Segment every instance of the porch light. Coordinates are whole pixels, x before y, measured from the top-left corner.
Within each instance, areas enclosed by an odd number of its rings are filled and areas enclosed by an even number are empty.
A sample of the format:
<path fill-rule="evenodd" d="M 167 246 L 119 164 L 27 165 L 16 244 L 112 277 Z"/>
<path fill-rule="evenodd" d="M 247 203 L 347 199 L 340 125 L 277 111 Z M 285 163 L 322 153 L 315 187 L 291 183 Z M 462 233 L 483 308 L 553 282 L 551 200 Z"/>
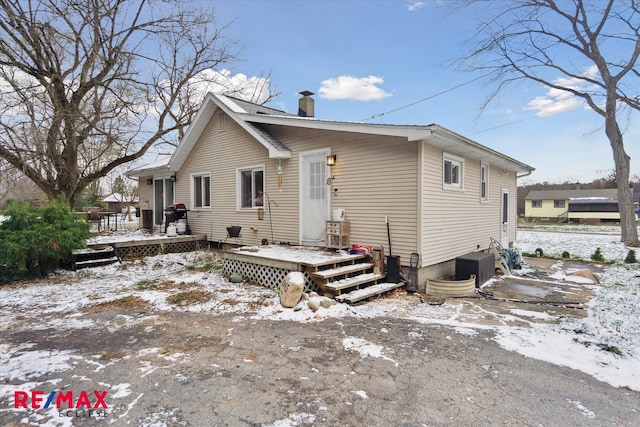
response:
<path fill-rule="evenodd" d="M 326 157 L 327 162 L 327 166 L 332 167 L 336 164 L 337 156 L 334 154 Z"/>
<path fill-rule="evenodd" d="M 153 179 L 150 178 L 146 180 L 146 184 L 148 185 L 152 185 L 153 183 Z"/>
<path fill-rule="evenodd" d="M 176 180 L 176 176 L 175 174 L 171 176 L 170 179 L 172 182 L 176 182 L 177 178 Z"/>

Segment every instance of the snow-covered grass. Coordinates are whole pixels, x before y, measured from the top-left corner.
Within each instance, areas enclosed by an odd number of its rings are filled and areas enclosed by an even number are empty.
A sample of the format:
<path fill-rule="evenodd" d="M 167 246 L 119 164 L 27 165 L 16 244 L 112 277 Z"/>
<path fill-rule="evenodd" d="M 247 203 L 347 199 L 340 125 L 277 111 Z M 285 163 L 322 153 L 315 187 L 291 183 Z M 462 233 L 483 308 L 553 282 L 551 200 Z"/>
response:
<path fill-rule="evenodd" d="M 197 312 L 212 316 L 230 313 L 239 318 L 317 322 L 328 318 L 355 317 L 396 317 L 427 324 L 444 324 L 472 336 L 478 328 L 495 330 L 495 340 L 506 349 L 537 359 L 583 371 L 615 386 L 624 386 L 640 391 L 640 270 L 637 265 L 627 265 L 622 262 L 628 251 L 613 230 L 597 233 L 590 229 L 583 233 L 573 226 L 570 233 L 532 229 L 519 230 L 516 246 L 526 252 L 534 252 L 537 247 L 542 247 L 545 253 L 559 257 L 563 251 L 569 251 L 573 257 L 588 260 L 598 246 L 609 262 L 600 276 L 600 285 L 592 285 L 595 296 L 588 304 L 586 317 L 560 317 L 551 310 L 544 312 L 524 306 L 512 309 L 506 313 L 492 312 L 477 299 L 446 301 L 441 305 L 420 304 L 417 298 L 404 295 L 384 298 L 356 306 L 336 304 L 313 311 L 304 301 L 294 309 L 281 308 L 275 291 L 254 285 L 231 283 L 221 274 L 215 253 L 203 252 L 161 255 L 140 260 L 72 272 L 59 272 L 45 279 L 0 287 L 0 330 L 11 324 L 14 332 L 23 324 L 25 328 L 87 328 L 93 325 L 83 313 L 102 304 L 113 303 L 128 297 L 148 305 L 150 314 L 175 310 Z M 18 375 L 26 381 L 38 373 L 39 355 L 28 358 L 28 348 L 0 346 L 0 363 L 12 369 L 0 369 L 0 383 Z M 191 290 L 210 296 L 208 300 L 186 305 L 171 304 L 167 299 L 170 295 Z M 382 357 L 385 353 L 374 343 L 368 343 L 362 357 Z M 106 326 L 114 329 L 134 319 L 115 316 Z M 344 345 L 365 347 L 356 337 Z M 13 363 L 13 354 L 22 356 L 19 364 Z M 14 320 L 17 316 L 25 320 L 17 324 Z M 7 391 L 0 387 L 0 397 Z M 109 239 L 120 239 L 115 233 Z"/>

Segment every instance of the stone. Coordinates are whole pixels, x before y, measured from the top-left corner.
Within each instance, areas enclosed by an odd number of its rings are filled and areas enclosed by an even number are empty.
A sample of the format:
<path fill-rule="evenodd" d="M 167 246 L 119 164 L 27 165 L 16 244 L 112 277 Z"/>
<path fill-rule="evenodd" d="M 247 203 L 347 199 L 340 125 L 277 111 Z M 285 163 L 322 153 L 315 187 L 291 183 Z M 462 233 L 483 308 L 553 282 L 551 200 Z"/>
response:
<path fill-rule="evenodd" d="M 313 311 L 315 312 L 316 311 L 320 308 L 320 304 L 317 301 L 313 300 L 309 300 L 307 303 L 308 307 Z"/>
<path fill-rule="evenodd" d="M 330 300 L 327 298 L 320 301 L 320 306 L 326 309 L 327 309 L 332 306 L 331 300 Z"/>
<path fill-rule="evenodd" d="M 302 272 L 290 272 L 284 279 L 279 291 L 279 296 L 281 305 L 286 308 L 292 308 L 296 306 L 301 299 L 304 289 L 305 280 Z"/>

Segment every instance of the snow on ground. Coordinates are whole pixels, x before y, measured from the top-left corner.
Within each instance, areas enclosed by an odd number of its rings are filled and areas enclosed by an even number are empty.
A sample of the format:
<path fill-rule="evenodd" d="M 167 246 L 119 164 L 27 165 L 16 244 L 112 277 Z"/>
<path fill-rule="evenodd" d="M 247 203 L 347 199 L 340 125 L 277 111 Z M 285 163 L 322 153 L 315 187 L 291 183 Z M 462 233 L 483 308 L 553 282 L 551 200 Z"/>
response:
<path fill-rule="evenodd" d="M 426 324 L 450 325 L 465 334 L 474 335 L 478 329 L 493 329 L 496 334 L 495 341 L 506 349 L 534 358 L 582 371 L 614 386 L 625 386 L 640 392 L 640 266 L 621 263 L 629 250 L 618 242 L 615 227 L 600 234 L 589 229 L 584 234 L 572 226 L 569 233 L 536 229 L 519 230 L 516 246 L 526 252 L 534 252 L 539 246 L 546 254 L 559 256 L 563 251 L 569 251 L 573 257 L 589 260 L 596 247 L 600 247 L 606 259 L 615 263 L 604 265 L 604 273 L 599 277 L 601 284 L 594 287 L 595 296 L 589 303 L 586 318 L 562 317 L 523 306 L 504 314 L 489 312 L 475 300 L 458 300 L 440 305 L 419 304 L 416 299 L 386 297 L 357 306 L 338 304 L 313 312 L 304 302 L 293 309 L 281 308 L 274 290 L 252 285 L 231 283 L 222 276 L 215 255 L 207 252 L 162 255 L 129 262 L 73 272 L 61 271 L 45 279 L 0 287 L 0 329 L 12 324 L 14 330 L 20 326 L 12 321 L 18 316 L 31 315 L 38 318 L 37 326 L 29 322 L 23 322 L 30 328 L 85 328 L 92 322 L 81 315 L 83 309 L 125 297 L 139 297 L 156 311 L 187 310 L 215 315 L 231 313 L 243 318 L 312 322 L 350 316 L 363 318 L 382 317 L 398 317 Z M 16 350 L 0 345 L 0 381 L 11 378 L 19 378 L 25 382 L 38 375 L 43 355 L 24 346 Z M 210 299 L 205 302 L 182 306 L 169 303 L 166 297 L 187 290 L 198 290 L 209 294 Z M 352 337 L 344 341 L 344 347 L 358 350 L 363 357 L 382 357 L 393 363 L 375 343 L 361 342 Z M 60 354 L 48 365 L 50 370 L 62 369 L 74 360 L 71 354 Z M 113 329 L 136 320 L 116 315 L 106 326 Z M 123 239 L 122 235 L 114 233 L 109 239 Z M 0 387 L 0 396 L 11 391 Z M 93 242 L 110 241 L 103 237 Z M 138 232 L 141 239 L 149 236 Z M 489 316 L 495 321 L 486 322 Z"/>

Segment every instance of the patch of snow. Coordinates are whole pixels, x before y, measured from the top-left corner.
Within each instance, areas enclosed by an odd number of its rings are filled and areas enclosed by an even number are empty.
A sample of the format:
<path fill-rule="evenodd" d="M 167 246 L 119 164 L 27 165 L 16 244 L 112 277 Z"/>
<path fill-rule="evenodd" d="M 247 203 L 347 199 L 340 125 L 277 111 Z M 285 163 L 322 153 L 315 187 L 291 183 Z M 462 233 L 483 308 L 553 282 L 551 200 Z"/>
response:
<path fill-rule="evenodd" d="M 289 414 L 289 416 L 287 419 L 277 420 L 272 423 L 268 424 L 264 424 L 263 427 L 288 427 L 304 425 L 312 425 L 316 422 L 316 417 L 314 414 L 300 413 Z"/>
<path fill-rule="evenodd" d="M 385 348 L 382 346 L 376 345 L 365 340 L 360 338 L 351 337 L 343 338 L 343 347 L 347 350 L 355 350 L 360 354 L 362 358 L 372 357 L 377 358 L 381 358 L 385 360 L 391 361 L 397 367 L 400 365 L 392 359 L 385 356 L 382 351 Z"/>
<path fill-rule="evenodd" d="M 366 392 L 362 390 L 357 390 L 359 391 L 354 391 L 352 392 L 363 399 L 367 399 L 369 398 Z"/>

